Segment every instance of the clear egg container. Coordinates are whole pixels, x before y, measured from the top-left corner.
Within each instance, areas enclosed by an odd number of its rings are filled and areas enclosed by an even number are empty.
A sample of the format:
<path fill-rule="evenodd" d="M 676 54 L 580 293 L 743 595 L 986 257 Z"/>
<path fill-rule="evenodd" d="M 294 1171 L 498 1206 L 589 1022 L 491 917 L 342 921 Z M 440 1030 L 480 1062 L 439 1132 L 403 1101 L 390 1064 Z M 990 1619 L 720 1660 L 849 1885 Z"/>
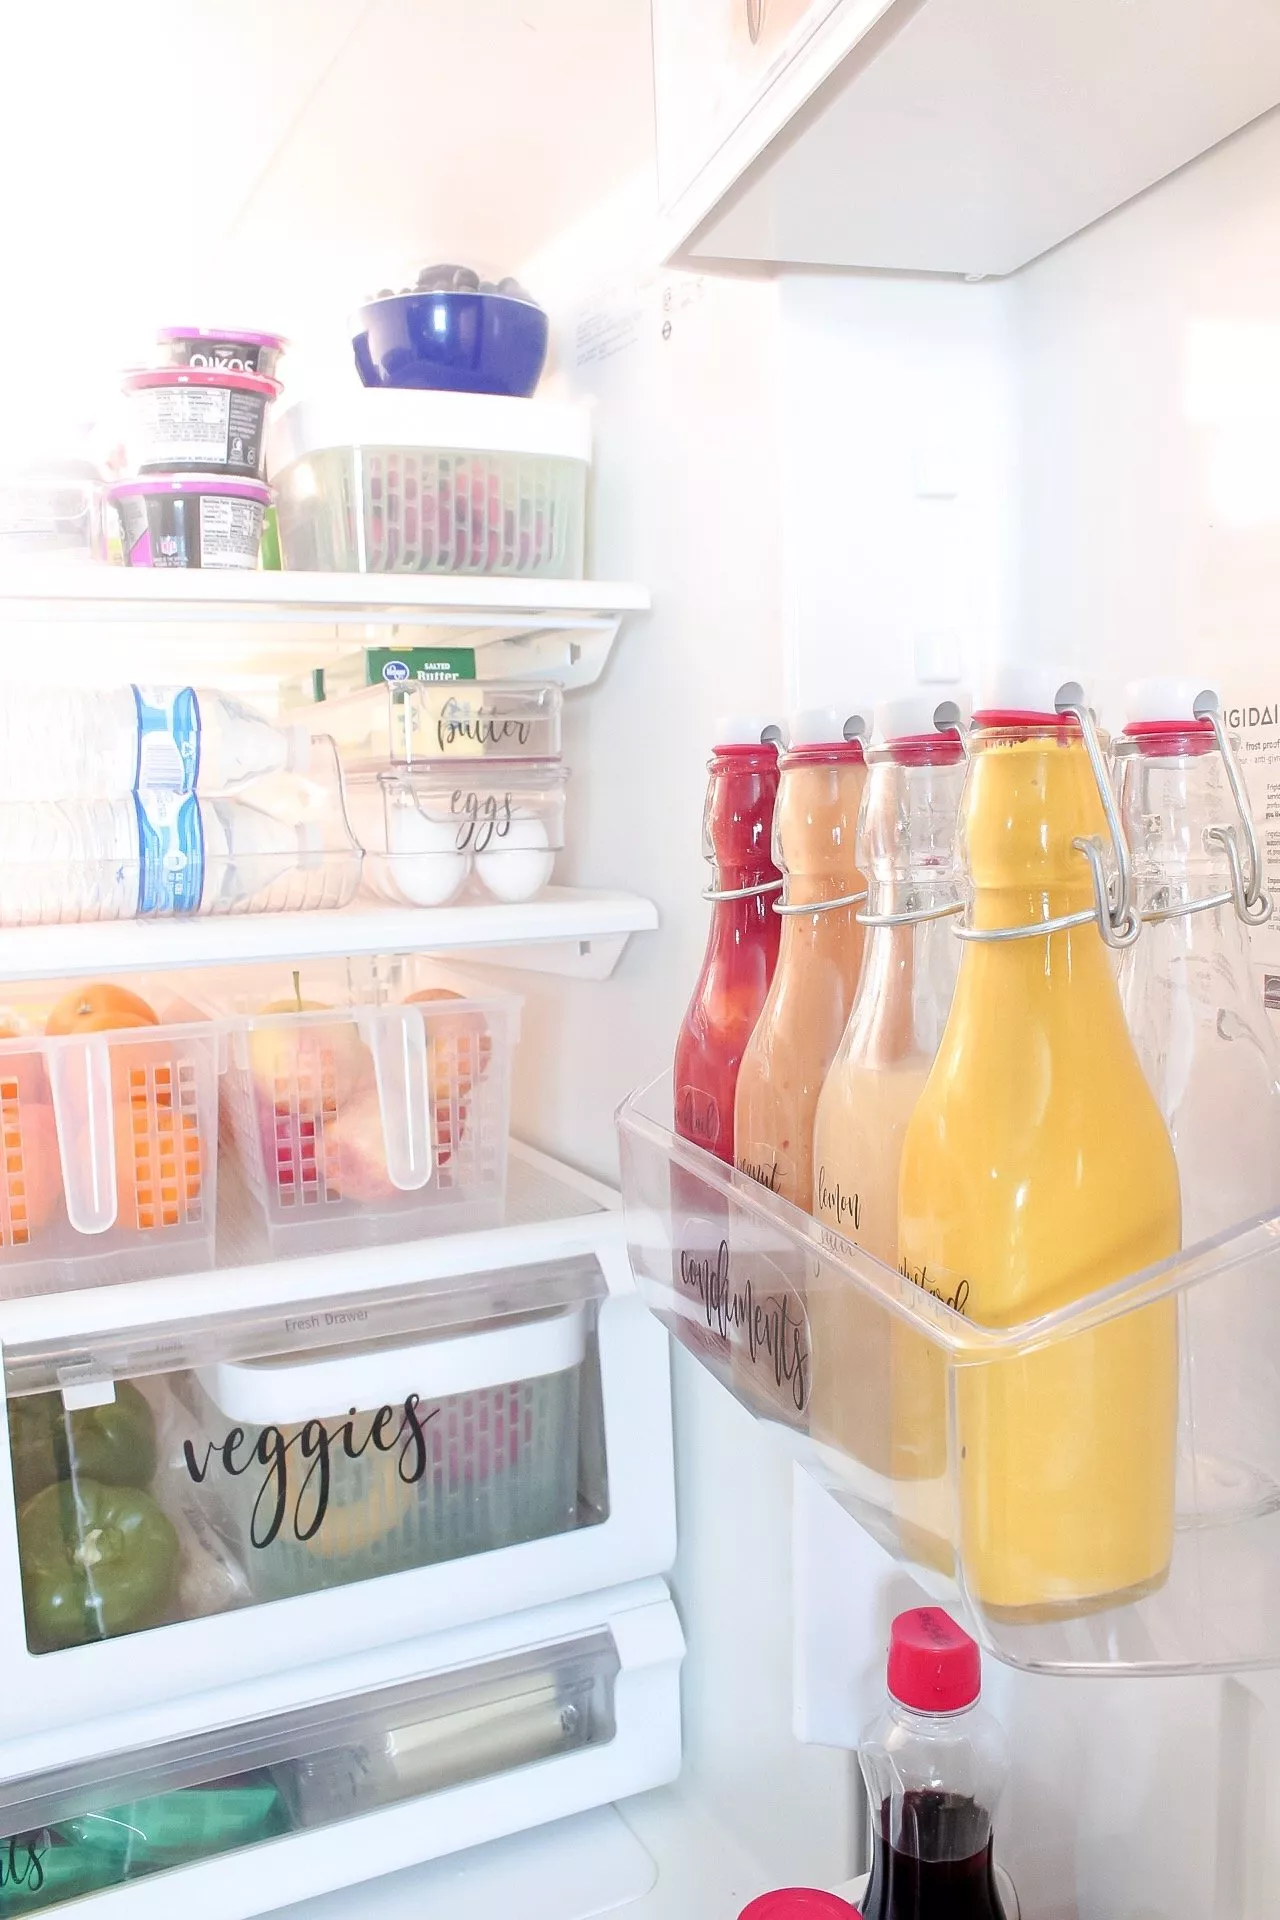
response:
<path fill-rule="evenodd" d="M 563 847 L 567 769 L 555 761 L 478 759 L 467 763 L 453 761 L 346 777 L 348 821 L 364 851 L 363 876 L 366 889 L 398 905 L 441 906 L 453 901 L 469 883 L 474 891 L 511 904 L 535 898 L 551 881 L 557 851 Z"/>

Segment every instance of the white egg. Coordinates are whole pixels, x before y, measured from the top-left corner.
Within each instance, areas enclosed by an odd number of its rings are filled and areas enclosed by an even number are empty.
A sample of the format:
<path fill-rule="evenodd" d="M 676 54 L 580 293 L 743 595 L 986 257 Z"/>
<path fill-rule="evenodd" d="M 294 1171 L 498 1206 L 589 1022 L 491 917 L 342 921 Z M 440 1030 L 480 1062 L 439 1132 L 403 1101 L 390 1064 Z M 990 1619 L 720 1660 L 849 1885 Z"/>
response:
<path fill-rule="evenodd" d="M 374 789 L 349 798 L 348 809 L 353 830 L 365 849 L 364 868 L 365 882 L 384 898 L 397 903 L 434 907 L 450 902 L 464 885 L 471 867 L 470 854 L 457 848 L 457 823 L 423 814 L 408 794 L 402 803 L 392 794 L 384 805 L 382 791 Z"/>
<path fill-rule="evenodd" d="M 555 851 L 549 847 L 547 828 L 542 820 L 518 810 L 513 816 L 507 831 L 499 840 L 495 838 L 483 853 L 476 853 L 474 865 L 477 878 L 494 897 L 512 903 L 531 899 L 547 885 L 554 869 Z"/>

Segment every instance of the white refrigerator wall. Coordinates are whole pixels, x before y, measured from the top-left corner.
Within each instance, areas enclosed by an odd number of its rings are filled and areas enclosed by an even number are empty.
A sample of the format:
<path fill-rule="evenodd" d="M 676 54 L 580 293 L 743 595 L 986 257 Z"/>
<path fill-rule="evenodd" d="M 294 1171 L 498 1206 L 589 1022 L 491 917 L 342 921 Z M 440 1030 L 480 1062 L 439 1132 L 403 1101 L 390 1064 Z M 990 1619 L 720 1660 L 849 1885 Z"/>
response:
<path fill-rule="evenodd" d="M 600 985 L 525 976 L 526 1014 L 516 1067 L 515 1130 L 605 1179 L 618 1177 L 611 1111 L 631 1088 L 665 1070 L 700 963 L 707 927 L 701 817 L 714 717 L 741 704 L 781 711 L 785 694 L 781 625 L 778 300 L 770 282 L 654 272 L 645 209 L 647 182 L 641 181 L 521 273 L 556 312 L 555 387 L 594 402 L 596 454 L 591 573 L 644 581 L 653 594 L 652 616 L 628 622 L 601 684 L 567 704 L 566 757 L 572 769 L 565 874 L 580 884 L 626 883 L 658 902 L 661 932 L 632 940 L 613 979 Z M 858 1828 L 851 1756 L 796 1744 L 791 1734 L 790 1466 L 694 1362 L 675 1356 L 680 1552 L 673 1584 L 691 1651 L 683 1674 L 687 1789 L 760 1863 L 759 1885 L 840 1881 L 852 1870 Z"/>

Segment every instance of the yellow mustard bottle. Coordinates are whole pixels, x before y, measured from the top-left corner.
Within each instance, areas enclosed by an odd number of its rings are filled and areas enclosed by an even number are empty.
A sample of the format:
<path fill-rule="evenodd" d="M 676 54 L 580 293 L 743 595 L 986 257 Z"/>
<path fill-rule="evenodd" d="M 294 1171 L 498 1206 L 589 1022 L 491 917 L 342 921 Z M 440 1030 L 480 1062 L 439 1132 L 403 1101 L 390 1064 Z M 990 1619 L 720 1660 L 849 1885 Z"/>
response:
<path fill-rule="evenodd" d="M 1099 920 L 1093 917 L 1069 928 L 1008 939 L 966 941 L 950 1016 L 932 1071 L 907 1129 L 900 1180 L 899 1248 L 902 1272 L 979 1324 L 1004 1329 L 1075 1303 L 1179 1249 L 1180 1189 L 1172 1144 L 1133 1047 Z M 1173 1547 L 1178 1335 L 1173 1301 L 1161 1301 L 1066 1339 L 1048 1339 L 1023 1356 L 958 1366 L 953 1374 L 957 1550 L 974 1603 L 994 1617 L 1020 1621 L 1061 1618 L 1134 1599 L 1164 1581 Z M 1109 831 L 1098 782 L 1079 721 L 1057 709 L 1076 690 L 1049 669 L 1010 669 L 976 719 L 960 829 L 976 934 L 1025 928 L 1097 907 L 1092 868 L 1076 841 Z"/>
<path fill-rule="evenodd" d="M 856 862 L 856 830 L 866 777 L 861 718 L 817 708 L 793 715 L 788 724 L 789 749 L 780 757 L 778 794 L 774 817 L 774 859 L 786 877 L 785 897 L 776 904 L 782 921 L 778 961 L 768 993 L 740 1065 L 735 1094 L 734 1153 L 736 1167 L 806 1212 L 812 1205 L 814 1115 L 822 1086 L 846 1025 L 860 973 L 865 933 L 857 917 L 866 884 Z"/>
<path fill-rule="evenodd" d="M 918 691 L 877 706 L 859 832 L 859 858 L 868 878 L 868 930 L 862 972 L 849 1021 L 819 1098 L 814 1127 L 814 1213 L 838 1244 L 849 1241 L 889 1267 L 897 1267 L 899 1170 L 906 1128 L 928 1074 L 950 1010 L 960 948 L 949 918 L 957 900 L 955 832 L 965 766 L 956 704 Z M 816 1290 L 809 1307 L 813 1346 L 812 1433 L 877 1472 L 898 1479 L 942 1472 L 942 1465 L 913 1455 L 910 1443 L 930 1422 L 902 1415 L 902 1402 L 912 1400 L 911 1359 L 920 1358 L 924 1392 L 943 1390 L 946 1383 L 929 1347 L 910 1331 L 901 1339 L 888 1309 L 849 1286 Z"/>

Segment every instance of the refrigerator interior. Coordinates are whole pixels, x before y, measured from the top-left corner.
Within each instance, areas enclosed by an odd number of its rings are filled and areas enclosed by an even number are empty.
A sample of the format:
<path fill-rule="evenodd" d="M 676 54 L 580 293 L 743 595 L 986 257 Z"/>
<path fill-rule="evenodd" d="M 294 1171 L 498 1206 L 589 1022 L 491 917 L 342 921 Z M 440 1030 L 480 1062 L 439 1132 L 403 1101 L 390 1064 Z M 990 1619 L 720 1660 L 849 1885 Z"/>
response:
<path fill-rule="evenodd" d="M 647 7 L 637 0 L 517 10 L 493 0 L 469 9 L 279 0 L 268 14 L 244 0 L 215 8 L 260 137 L 233 148 L 226 231 L 183 235 L 166 257 L 147 226 L 115 217 L 147 161 L 137 114 L 107 106 L 95 76 L 106 52 L 88 30 L 60 57 L 83 147 L 68 146 L 60 204 L 79 208 L 65 242 L 112 317 L 56 400 L 73 417 L 142 322 L 188 297 L 278 317 L 298 338 L 298 383 L 346 375 L 346 308 L 402 262 L 481 247 L 539 292 L 555 319 L 550 392 L 592 401 L 596 439 L 587 572 L 649 587 L 654 611 L 630 620 L 600 684 L 566 704 L 565 754 L 573 769 L 563 878 L 581 886 L 625 885 L 657 904 L 662 931 L 633 940 L 608 981 L 489 969 L 526 998 L 512 1114 L 516 1134 L 601 1180 L 617 1180 L 612 1110 L 666 1064 L 706 935 L 699 833 L 707 743 L 718 712 L 887 696 L 906 678 L 968 683 L 988 660 L 1034 655 L 1081 671 L 1106 705 L 1138 673 L 1203 671 L 1233 702 L 1273 702 L 1269 622 L 1280 577 L 1280 272 L 1272 245 L 1280 199 L 1280 118 L 1274 113 L 1006 281 L 804 270 L 701 273 L 661 267 L 654 201 Z M 730 1920 L 755 1891 L 792 1882 L 838 1885 L 862 1864 L 862 1811 L 850 1747 L 879 1690 L 886 1626 L 910 1584 L 686 1355 L 673 1357 L 679 1552 L 672 1584 L 689 1650 L 682 1675 L 685 1757 L 680 1784 L 626 1808 L 626 1821 L 658 1866 L 655 1888 L 630 1860 L 636 1920 Z M 1263 1920 L 1280 1866 L 1280 1682 L 1270 1673 L 1132 1681 L 1044 1679 L 987 1666 L 991 1699 L 1013 1737 L 1015 1773 L 996 1836 L 1029 1920 Z M 573 1842 L 554 1828 L 473 1859 L 477 1915 L 496 1913 L 514 1883 L 527 1912 L 565 1920 L 594 1911 L 591 1857 L 603 1831 L 593 1814 Z M 465 1872 L 444 1862 L 297 1908 L 298 1920 L 400 1912 L 437 1890 L 462 1920 Z M 425 184 L 423 121 L 452 92 L 458 103 L 431 141 L 466 159 L 472 180 L 443 202 Z M 53 275 L 39 195 L 8 205 L 5 244 Z M 47 76 L 54 56 L 33 15 L 4 29 L 15 64 Z M 176 114 L 154 30 L 133 85 Z M 192 24 L 145 6 L 146 25 L 178 36 L 177 62 L 199 53 Z M 82 152 L 116 141 L 114 187 L 85 184 Z M 45 425 L 31 393 L 13 395 L 14 431 L 36 437 Z M 30 320 L 15 307 L 0 322 L 8 359 L 26 345 Z M 64 314 L 46 346 L 74 358 L 80 322 Z M 377 164 L 359 146 L 384 135 Z"/>

